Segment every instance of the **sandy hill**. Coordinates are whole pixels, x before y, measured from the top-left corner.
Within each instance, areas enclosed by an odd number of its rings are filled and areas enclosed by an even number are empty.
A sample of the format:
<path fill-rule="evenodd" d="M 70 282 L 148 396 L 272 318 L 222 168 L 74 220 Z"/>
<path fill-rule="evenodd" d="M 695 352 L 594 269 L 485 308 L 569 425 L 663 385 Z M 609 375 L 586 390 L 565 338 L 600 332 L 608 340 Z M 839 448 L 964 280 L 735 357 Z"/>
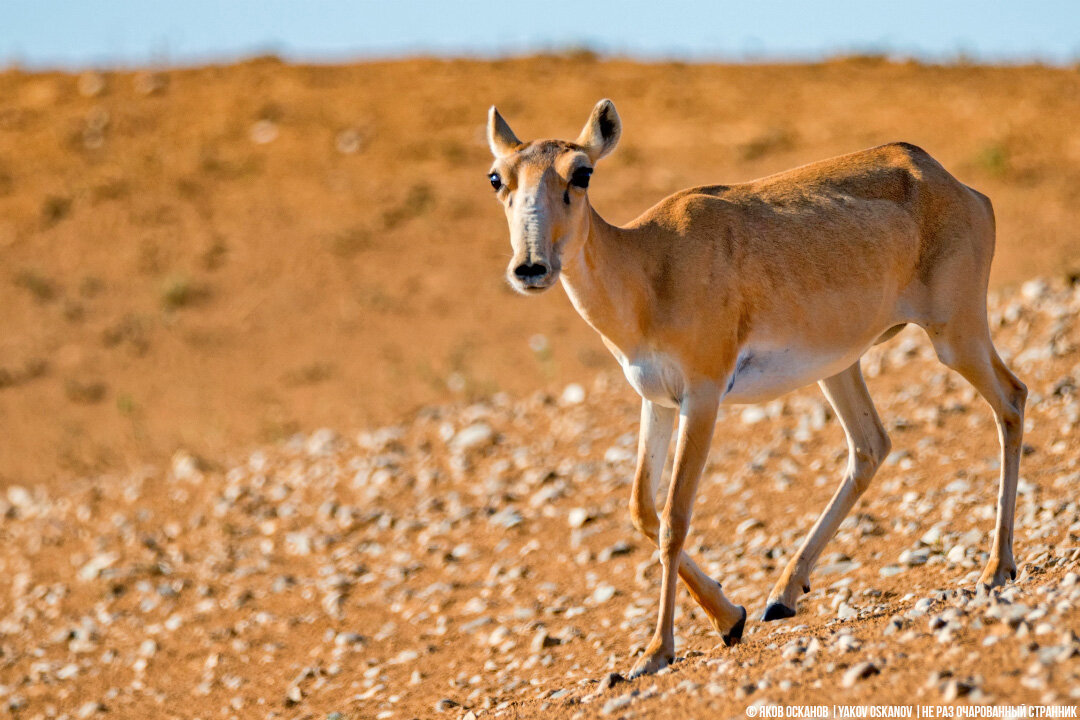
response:
<path fill-rule="evenodd" d="M 583 54 L 491 62 L 419 60 L 329 67 L 289 66 L 271 59 L 159 73 L 33 74 L 8 69 L 0 78 L 0 484 L 47 481 L 160 463 L 180 446 L 206 456 L 315 427 L 355 428 L 398 418 L 422 403 L 481 398 L 502 390 L 518 394 L 590 378 L 611 361 L 559 291 L 532 301 L 512 295 L 501 280 L 509 253 L 504 222 L 483 177 L 490 161 L 481 137 L 485 109 L 495 101 L 521 136 L 574 136 L 599 96 L 614 98 L 626 125 L 622 146 L 597 172 L 591 193 L 595 206 L 612 221 L 626 221 L 665 194 L 692 184 L 743 180 L 813 160 L 896 139 L 922 144 L 963 180 L 994 198 L 1000 227 L 994 285 L 1015 284 L 1038 273 L 1061 277 L 1080 268 L 1080 135 L 1080 75 L 1073 69 L 926 66 L 859 59 L 804 66 L 719 66 L 601 61 Z"/>

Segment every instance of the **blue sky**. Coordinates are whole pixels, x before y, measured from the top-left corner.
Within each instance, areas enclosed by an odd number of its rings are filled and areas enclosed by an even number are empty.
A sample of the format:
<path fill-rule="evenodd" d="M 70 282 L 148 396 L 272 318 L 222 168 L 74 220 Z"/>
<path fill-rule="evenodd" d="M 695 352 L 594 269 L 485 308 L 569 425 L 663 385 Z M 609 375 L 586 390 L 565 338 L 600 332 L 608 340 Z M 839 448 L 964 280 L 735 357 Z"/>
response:
<path fill-rule="evenodd" d="M 1071 63 L 1080 60 L 1080 0 L 1013 1 L 925 0 L 749 0 L 742 2 L 549 1 L 545 3 L 399 0 L 377 2 L 328 0 L 186 0 L 178 3 L 153 0 L 0 0 L 0 64 L 68 68 L 158 64 L 192 64 L 272 52 L 294 60 L 330 61 L 415 54 L 492 56 L 587 46 L 604 53 L 653 58 L 744 60 L 811 59 L 840 53 L 877 52 L 935 60 L 952 60 L 961 54 L 982 61 Z"/>

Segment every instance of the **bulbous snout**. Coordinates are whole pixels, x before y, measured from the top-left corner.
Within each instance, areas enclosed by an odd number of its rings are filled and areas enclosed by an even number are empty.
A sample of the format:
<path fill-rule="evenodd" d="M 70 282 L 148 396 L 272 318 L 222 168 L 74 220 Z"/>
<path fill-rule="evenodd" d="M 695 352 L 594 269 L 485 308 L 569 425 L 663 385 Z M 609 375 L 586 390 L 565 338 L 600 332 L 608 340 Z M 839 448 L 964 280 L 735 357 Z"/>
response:
<path fill-rule="evenodd" d="M 558 280 L 558 269 L 548 260 L 537 258 L 528 258 L 521 261 L 512 261 L 508 270 L 508 279 L 511 285 L 520 292 L 529 293 L 538 293 L 551 287 Z"/>
<path fill-rule="evenodd" d="M 518 265 L 513 269 L 513 273 L 518 280 L 524 283 L 532 282 L 535 280 L 541 280 L 551 271 L 546 263 L 540 262 L 536 262 L 530 263 L 526 262 Z"/>
<path fill-rule="evenodd" d="M 544 175 L 545 180 L 528 190 L 520 189 L 516 206 L 509 210 L 508 215 L 513 255 L 507 271 L 508 281 L 516 291 L 527 294 L 539 293 L 551 287 L 558 280 L 560 268 L 558 244 L 555 239 L 561 232 L 561 219 L 554 211 L 551 197 L 554 193 L 550 172 Z"/>

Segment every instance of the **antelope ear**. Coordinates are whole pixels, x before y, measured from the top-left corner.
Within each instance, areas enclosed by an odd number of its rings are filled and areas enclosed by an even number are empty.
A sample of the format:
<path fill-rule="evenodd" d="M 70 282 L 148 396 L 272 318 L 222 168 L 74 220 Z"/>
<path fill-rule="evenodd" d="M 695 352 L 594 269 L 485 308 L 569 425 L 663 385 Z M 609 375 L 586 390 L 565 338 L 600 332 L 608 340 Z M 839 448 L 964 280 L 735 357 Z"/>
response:
<path fill-rule="evenodd" d="M 608 99 L 602 99 L 594 108 L 576 143 L 582 146 L 589 157 L 594 162 L 609 154 L 616 146 L 621 134 L 621 121 L 612 101 Z"/>
<path fill-rule="evenodd" d="M 514 152 L 521 143 L 493 104 L 488 111 L 487 136 L 491 151 L 496 158 L 504 157 Z"/>

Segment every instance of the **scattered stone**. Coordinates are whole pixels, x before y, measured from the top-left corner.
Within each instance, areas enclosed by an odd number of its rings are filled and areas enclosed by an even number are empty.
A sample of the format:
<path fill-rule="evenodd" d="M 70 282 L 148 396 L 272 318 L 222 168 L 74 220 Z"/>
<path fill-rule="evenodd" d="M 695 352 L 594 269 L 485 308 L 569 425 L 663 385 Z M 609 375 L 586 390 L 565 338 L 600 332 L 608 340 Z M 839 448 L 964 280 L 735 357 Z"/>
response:
<path fill-rule="evenodd" d="M 171 463 L 172 476 L 178 480 L 190 481 L 199 479 L 202 473 L 204 462 L 191 453 L 184 450 L 179 450 L 174 453 Z"/>
<path fill-rule="evenodd" d="M 846 652 L 854 652 L 860 649 L 862 644 L 859 640 L 852 635 L 846 633 L 838 636 L 835 642 L 839 650 Z"/>
<path fill-rule="evenodd" d="M 1033 302 L 1041 300 L 1050 294 L 1050 286 L 1045 280 L 1040 278 L 1027 281 L 1022 284 L 1020 292 L 1021 295 L 1026 301 Z"/>
<path fill-rule="evenodd" d="M 626 681 L 626 679 L 620 674 L 616 672 L 610 672 L 599 682 L 599 690 L 602 692 L 606 692 L 615 686 Z"/>
<path fill-rule="evenodd" d="M 752 530 L 764 527 L 764 522 L 754 518 L 750 518 L 741 522 L 737 525 L 735 530 L 737 535 L 743 535 Z"/>
<path fill-rule="evenodd" d="M 578 405 L 585 401 L 586 395 L 584 388 L 580 384 L 572 383 L 565 387 L 560 397 L 561 404 L 565 406 Z"/>
<path fill-rule="evenodd" d="M 546 628 L 539 628 L 536 632 L 530 645 L 532 652 L 537 653 L 548 648 L 557 646 L 562 643 L 559 638 L 551 636 L 548 632 Z"/>
<path fill-rule="evenodd" d="M 851 667 L 843 674 L 841 684 L 843 687 L 848 688 L 852 687 L 860 681 L 880 673 L 879 667 L 868 661 L 864 661 L 858 663 Z"/>
<path fill-rule="evenodd" d="M 465 428 L 458 432 L 453 438 L 451 442 L 452 448 L 458 451 L 466 451 L 473 450 L 491 443 L 494 437 L 494 431 L 487 423 L 476 423 Z"/>
<path fill-rule="evenodd" d="M 631 705 L 637 693 L 633 691 L 607 701 L 602 708 L 601 712 L 605 715 L 610 715 L 618 712 Z"/>
<path fill-rule="evenodd" d="M 578 507 L 570 510 L 567 516 L 567 522 L 571 528 L 581 528 L 594 517 L 587 508 Z"/>
<path fill-rule="evenodd" d="M 100 713 L 104 713 L 108 710 L 104 705 L 96 701 L 90 701 L 81 705 L 76 711 L 76 717 L 82 719 L 89 718 Z"/>
<path fill-rule="evenodd" d="M 930 552 L 927 548 L 920 548 L 913 550 L 905 550 L 899 555 L 898 560 L 900 564 L 912 567 L 925 564 L 929 558 Z"/>
<path fill-rule="evenodd" d="M 616 588 L 614 586 L 605 583 L 598 586 L 592 596 L 593 602 L 598 605 L 605 603 L 615 596 L 617 592 Z"/>
<path fill-rule="evenodd" d="M 942 698 L 946 703 L 951 703 L 962 697 L 967 697 L 976 687 L 973 682 L 954 679 L 946 680 L 942 692 Z"/>

